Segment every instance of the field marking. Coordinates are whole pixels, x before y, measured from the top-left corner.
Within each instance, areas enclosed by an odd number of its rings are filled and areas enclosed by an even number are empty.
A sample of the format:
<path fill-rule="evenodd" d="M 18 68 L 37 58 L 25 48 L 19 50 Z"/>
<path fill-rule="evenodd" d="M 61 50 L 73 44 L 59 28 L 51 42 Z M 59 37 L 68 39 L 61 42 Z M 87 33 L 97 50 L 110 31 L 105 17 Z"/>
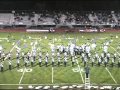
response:
<path fill-rule="evenodd" d="M 111 73 L 108 69 L 107 67 L 105 68 L 113 80 L 117 85 L 117 82 Z M 109 45 L 110 47 L 120 55 L 117 51 L 117 49 L 116 51 L 114 47 L 113 49 L 113 47 Z"/>
<path fill-rule="evenodd" d="M 18 41 L 17 41 L 15 45 L 14 45 L 10 51 L 11 53 L 16 46 L 20 40 Z M 5 61 L 8 57 L 8 54 L 5 58 Z"/>
<path fill-rule="evenodd" d="M 5 86 L 12 86 L 10 85 L 14 86 L 25 85 L 82 85 L 83 86 L 85 84 L 75 83 L 58 83 L 54 84 L 0 84 L 1 87 L 2 85 Z M 120 84 L 98 84 L 101 85 L 108 85 L 106 86 L 111 85 L 120 85 Z M 94 83 L 92 85 L 91 83 L 91 87 L 93 85 L 99 85 L 95 83 Z"/>
<path fill-rule="evenodd" d="M 107 66 L 105 69 L 109 74 L 112 79 L 115 83 L 116 85 L 117 83 L 117 82 L 111 73 L 108 69 Z M 109 45 L 110 47 L 116 51 L 120 56 L 120 54 L 114 49 L 116 48 L 113 48 L 113 47 Z M 108 38 L 107 36 L 106 38 Z M 100 39 L 101 39 L 101 38 L 100 37 Z"/>
<path fill-rule="evenodd" d="M 30 69 L 25 69 L 25 73 L 26 72 L 32 72 L 33 69 L 29 68 Z M 24 69 L 20 69 L 18 70 L 17 71 L 17 72 L 21 72 L 21 74 L 24 70 Z"/>
<path fill-rule="evenodd" d="M 107 67 L 105 68 L 106 70 L 109 74 L 115 83 L 116 85 L 117 83 L 117 82 L 111 73 L 108 69 Z M 110 47 L 116 51 L 120 56 L 120 54 L 114 49 L 116 48 L 113 48 L 113 47 L 109 45 Z M 106 38 L 108 38 L 107 36 Z"/>
<path fill-rule="evenodd" d="M 120 55 L 120 53 L 116 50 L 115 49 L 114 47 L 110 46 L 114 51 L 116 51 L 118 55 Z"/>
<path fill-rule="evenodd" d="M 117 82 L 113 76 L 108 69 L 109 68 L 105 68 L 108 72 L 111 77 L 115 83 L 116 85 L 117 83 Z"/>
<path fill-rule="evenodd" d="M 19 84 L 21 84 L 21 82 L 26 71 L 26 68 L 24 68 L 23 73 L 19 81 Z M 31 49 L 31 53 L 32 55 L 32 51 L 35 46 L 35 42 L 32 49 L 32 46 Z"/>
<path fill-rule="evenodd" d="M 19 81 L 19 84 L 21 84 L 21 82 L 26 71 L 26 68 L 24 68 L 23 73 Z M 32 49 L 32 46 L 31 49 L 31 53 L 32 55 L 32 51 L 35 46 L 35 42 Z"/>
<path fill-rule="evenodd" d="M 19 81 L 19 84 L 21 84 L 21 82 L 25 73 L 26 69 L 27 68 L 24 68 L 23 73 Z"/>
<path fill-rule="evenodd" d="M 54 72 L 54 68 L 52 66 L 52 84 L 53 82 Z"/>
<path fill-rule="evenodd" d="M 0 39 L 4 40 L 8 40 L 8 38 L 0 38 Z"/>
<path fill-rule="evenodd" d="M 21 84 L 21 82 L 26 71 L 26 68 L 24 68 L 23 73 L 19 81 L 19 84 Z M 33 48 L 35 48 L 35 41 L 33 47 L 32 46 L 31 48 L 31 53 L 29 54 L 33 54 L 32 53 Z M 36 39 L 36 41 L 37 41 L 37 40 Z"/>
<path fill-rule="evenodd" d="M 40 40 L 42 38 L 30 38 L 36 40 Z"/>
<path fill-rule="evenodd" d="M 78 60 L 76 58 L 76 62 L 78 66 L 80 75 L 81 75 L 82 81 L 84 84 L 84 80 L 82 74 L 80 67 L 79 63 L 78 65 Z"/>
<path fill-rule="evenodd" d="M 5 86 L 9 85 L 7 86 L 12 85 L 16 86 L 23 85 L 66 85 L 64 84 L 69 85 L 83 85 L 85 84 L 73 83 L 58 83 L 54 84 L 0 84 L 0 86 L 4 85 Z M 114 85 L 114 84 L 113 83 L 113 85 Z M 116 85 L 116 84 L 115 83 L 115 85 Z"/>
<path fill-rule="evenodd" d="M 80 66 L 78 66 L 80 71 L 81 71 Z M 78 61 L 78 60 L 77 59 L 77 61 Z M 0 83 L 0 85 L 1 85 L 1 84 Z M 10 83 L 10 85 L 11 85 L 11 84 Z M 29 85 L 30 85 L 30 84 L 29 83 Z"/>

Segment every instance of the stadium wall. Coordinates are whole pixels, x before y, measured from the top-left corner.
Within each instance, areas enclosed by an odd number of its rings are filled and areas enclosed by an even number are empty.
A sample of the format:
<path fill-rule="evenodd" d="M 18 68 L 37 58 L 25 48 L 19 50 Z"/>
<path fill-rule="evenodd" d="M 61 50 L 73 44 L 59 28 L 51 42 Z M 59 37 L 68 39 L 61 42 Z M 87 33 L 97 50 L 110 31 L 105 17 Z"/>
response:
<path fill-rule="evenodd" d="M 16 27 L 18 28 L 8 28 L 0 29 L 0 32 L 29 32 L 27 33 L 32 32 L 41 32 L 39 33 L 46 32 L 52 32 L 59 33 L 63 33 L 72 32 L 70 33 L 77 32 L 75 33 L 80 32 L 120 32 L 120 29 L 112 29 L 110 28 L 100 29 L 100 31 L 99 31 L 95 29 L 84 29 L 86 30 L 82 29 L 66 29 L 62 28 L 54 29 L 29 29 L 21 27 Z"/>
<path fill-rule="evenodd" d="M 3 28 L 5 29 L 0 29 L 0 32 L 26 32 L 26 28 L 5 28 L 7 29 Z"/>

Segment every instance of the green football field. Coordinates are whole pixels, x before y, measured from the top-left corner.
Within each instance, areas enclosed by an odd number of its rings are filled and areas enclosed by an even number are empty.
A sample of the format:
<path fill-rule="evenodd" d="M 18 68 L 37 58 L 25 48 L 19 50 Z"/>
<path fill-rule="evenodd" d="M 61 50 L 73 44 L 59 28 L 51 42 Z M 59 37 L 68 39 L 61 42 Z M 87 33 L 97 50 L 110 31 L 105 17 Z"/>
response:
<path fill-rule="evenodd" d="M 42 67 L 39 67 L 37 59 L 33 67 L 32 68 L 30 62 L 28 67 L 25 67 L 24 64 L 23 60 L 20 60 L 20 66 L 19 70 L 16 66 L 16 48 L 20 48 L 22 53 L 23 52 L 31 51 L 34 45 L 39 53 L 40 49 L 43 53 L 43 57 L 46 57 L 45 56 L 45 52 L 49 52 L 50 58 L 51 56 L 51 52 L 50 45 L 54 43 L 55 46 L 63 44 L 65 46 L 67 46 L 70 41 L 76 41 L 76 44 L 79 46 L 86 43 L 92 44 L 91 40 L 95 38 L 97 45 L 96 52 L 101 53 L 102 49 L 103 43 L 107 41 L 112 41 L 110 42 L 108 51 L 111 53 L 117 53 L 117 60 L 115 66 L 113 67 L 110 66 L 111 62 L 111 58 L 107 67 L 103 66 L 105 65 L 103 64 L 99 67 L 95 61 L 96 65 L 92 67 L 91 65 L 91 61 L 86 62 L 90 67 L 90 83 L 94 85 L 119 85 L 120 87 L 120 69 L 117 64 L 120 57 L 119 58 L 120 51 L 118 47 L 120 43 L 120 34 L 115 32 L 113 33 L 0 33 L 0 44 L 3 48 L 6 54 L 10 51 L 12 52 L 12 70 L 8 70 L 8 61 L 7 57 L 6 59 L 3 63 L 4 67 L 4 71 L 0 73 L 0 89 L 5 89 L 10 88 L 12 89 L 19 88 L 17 87 L 23 85 L 23 87 L 27 87 L 29 85 L 65 85 L 80 84 L 84 84 L 85 78 L 84 65 L 82 62 L 80 55 L 77 55 L 77 61 L 79 62 L 74 64 L 76 65 L 72 67 L 71 61 L 69 57 L 68 63 L 66 67 L 64 67 L 63 63 L 64 59 L 62 54 L 61 61 L 62 61 L 61 66 L 57 67 L 57 57 L 55 57 L 55 64 L 56 64 L 53 68 L 51 64 L 51 59 L 49 59 L 49 65 L 47 68 L 44 64 L 45 62 L 44 58 L 43 58 Z M 91 52 L 94 54 L 95 50 Z"/>

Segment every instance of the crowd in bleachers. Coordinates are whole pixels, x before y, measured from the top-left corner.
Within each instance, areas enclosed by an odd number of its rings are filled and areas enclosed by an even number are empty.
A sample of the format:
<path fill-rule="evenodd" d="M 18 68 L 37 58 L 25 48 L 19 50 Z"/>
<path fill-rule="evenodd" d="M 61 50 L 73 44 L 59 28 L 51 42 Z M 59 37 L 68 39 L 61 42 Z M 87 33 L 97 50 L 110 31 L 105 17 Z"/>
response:
<path fill-rule="evenodd" d="M 63 24 L 68 25 L 66 24 L 74 25 L 78 24 L 79 25 L 91 25 L 95 24 L 100 25 L 98 24 L 107 25 L 113 24 L 115 25 L 119 25 L 120 23 L 120 12 L 112 11 L 75 11 L 69 12 L 71 11 L 65 11 L 67 12 L 61 11 L 57 12 L 53 11 L 52 12 L 50 11 L 34 12 L 22 12 L 22 11 L 18 13 L 19 12 L 12 11 L 12 13 L 0 13 L 0 24 L 3 25 L 50 25 Z"/>

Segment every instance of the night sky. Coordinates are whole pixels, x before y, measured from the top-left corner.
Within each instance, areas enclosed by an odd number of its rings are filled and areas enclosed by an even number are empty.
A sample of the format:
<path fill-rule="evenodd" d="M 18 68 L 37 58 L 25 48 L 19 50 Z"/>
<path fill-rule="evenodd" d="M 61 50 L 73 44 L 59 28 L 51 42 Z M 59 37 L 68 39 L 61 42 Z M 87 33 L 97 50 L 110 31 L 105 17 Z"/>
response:
<path fill-rule="evenodd" d="M 14 10 L 12 9 L 17 10 L 41 10 L 45 9 L 50 10 L 119 10 L 120 8 L 120 0 L 0 0 L 0 10 Z"/>

